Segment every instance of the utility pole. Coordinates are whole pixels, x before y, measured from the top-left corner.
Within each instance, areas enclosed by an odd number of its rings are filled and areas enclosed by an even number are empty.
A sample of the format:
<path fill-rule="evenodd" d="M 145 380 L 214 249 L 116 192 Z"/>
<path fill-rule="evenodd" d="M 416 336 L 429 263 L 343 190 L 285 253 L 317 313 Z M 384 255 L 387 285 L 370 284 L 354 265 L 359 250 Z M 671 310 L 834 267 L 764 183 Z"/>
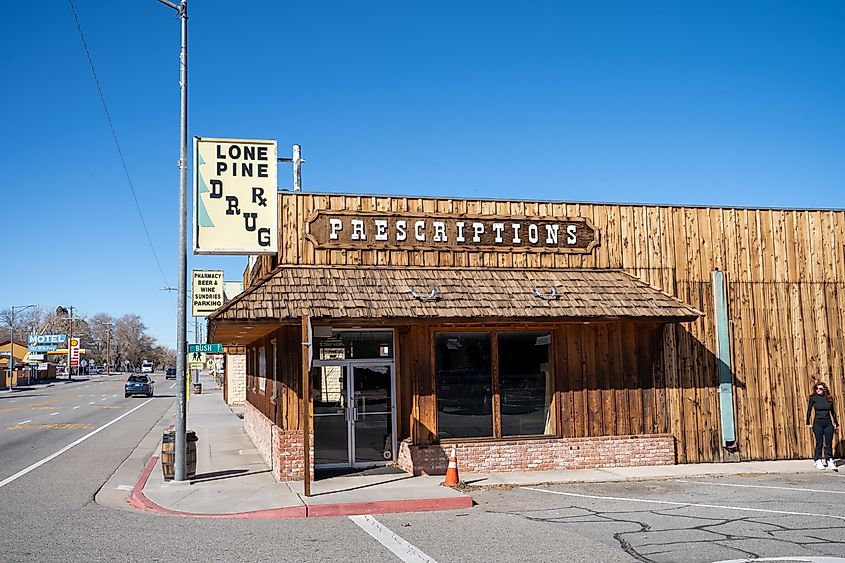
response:
<path fill-rule="evenodd" d="M 179 231 L 177 299 L 177 414 L 176 418 L 174 480 L 178 482 L 186 480 L 186 381 L 185 383 L 187 344 L 187 322 L 186 318 L 187 286 L 187 209 L 188 205 L 187 182 L 187 153 L 188 149 L 187 128 L 187 55 L 188 11 L 187 0 L 182 0 L 178 5 L 168 0 L 157 0 L 178 13 L 181 25 L 180 70 L 180 156 L 179 160 L 180 178 L 179 201 Z"/>
<path fill-rule="evenodd" d="M 56 309 L 56 315 L 69 315 L 69 326 L 68 331 L 69 333 L 67 343 L 67 360 L 68 380 L 72 379 L 71 355 L 72 347 L 71 343 L 73 336 L 73 314 L 74 306 L 64 307 L 59 305 Z"/>
<path fill-rule="evenodd" d="M 106 365 L 106 374 L 110 376 L 110 343 L 111 331 L 114 325 L 112 323 L 99 320 L 95 321 L 97 322 L 106 328 L 107 332 L 107 342 Z"/>

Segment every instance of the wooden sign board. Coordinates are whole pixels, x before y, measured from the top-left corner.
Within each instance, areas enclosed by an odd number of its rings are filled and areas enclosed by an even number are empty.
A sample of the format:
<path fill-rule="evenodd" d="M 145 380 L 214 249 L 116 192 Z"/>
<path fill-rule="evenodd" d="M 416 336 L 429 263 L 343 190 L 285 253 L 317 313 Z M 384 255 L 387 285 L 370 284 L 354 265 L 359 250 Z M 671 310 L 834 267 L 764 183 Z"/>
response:
<path fill-rule="evenodd" d="M 351 249 L 438 250 L 531 251 L 575 253 L 590 253 L 599 243 L 598 232 L 587 218 L 534 218 L 479 215 L 401 214 L 349 211 L 333 211 L 319 210 L 308 220 L 306 237 L 319 249 Z"/>

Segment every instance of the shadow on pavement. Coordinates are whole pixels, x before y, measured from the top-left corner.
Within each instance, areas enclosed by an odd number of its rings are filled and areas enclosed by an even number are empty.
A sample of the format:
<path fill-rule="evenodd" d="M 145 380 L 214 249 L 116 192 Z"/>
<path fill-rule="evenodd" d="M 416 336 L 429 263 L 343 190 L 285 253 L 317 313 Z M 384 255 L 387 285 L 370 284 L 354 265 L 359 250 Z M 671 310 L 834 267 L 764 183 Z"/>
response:
<path fill-rule="evenodd" d="M 268 473 L 272 470 L 266 470 L 254 472 L 250 472 L 246 469 L 234 469 L 230 470 L 226 470 L 218 471 L 195 475 L 195 477 L 190 481 L 193 483 L 214 481 L 236 477 L 266 473 Z"/>
<path fill-rule="evenodd" d="M 318 493 L 312 493 L 311 496 L 316 497 L 344 492 L 348 492 L 358 490 L 382 486 L 387 483 L 393 483 L 415 478 L 413 476 L 403 472 L 404 476 L 399 477 L 395 479 L 388 479 L 353 487 L 341 488 L 336 488 L 326 492 Z"/>

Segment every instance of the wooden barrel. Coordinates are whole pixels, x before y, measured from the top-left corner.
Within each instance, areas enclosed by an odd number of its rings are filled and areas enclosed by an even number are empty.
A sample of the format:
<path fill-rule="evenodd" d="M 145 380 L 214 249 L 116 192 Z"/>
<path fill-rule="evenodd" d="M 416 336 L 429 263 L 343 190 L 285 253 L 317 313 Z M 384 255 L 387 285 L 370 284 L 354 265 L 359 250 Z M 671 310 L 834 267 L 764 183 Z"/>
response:
<path fill-rule="evenodd" d="M 173 480 L 175 476 L 175 431 L 164 432 L 160 459 L 162 468 L 163 476 L 165 481 Z M 185 434 L 187 439 L 186 446 L 186 454 L 185 458 L 186 466 L 186 479 L 191 479 L 195 477 L 196 473 L 196 443 L 197 439 L 196 435 L 193 431 L 189 431 Z"/>

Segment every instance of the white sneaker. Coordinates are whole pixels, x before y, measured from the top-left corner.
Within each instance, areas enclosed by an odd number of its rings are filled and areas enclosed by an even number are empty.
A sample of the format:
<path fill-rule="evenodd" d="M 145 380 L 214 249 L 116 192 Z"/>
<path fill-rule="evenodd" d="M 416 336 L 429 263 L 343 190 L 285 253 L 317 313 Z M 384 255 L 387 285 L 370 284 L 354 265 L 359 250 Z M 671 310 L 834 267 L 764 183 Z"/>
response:
<path fill-rule="evenodd" d="M 835 471 L 839 471 L 836 464 L 833 458 L 829 458 L 827 465 L 827 468 Z"/>
<path fill-rule="evenodd" d="M 823 461 L 824 460 L 819 459 L 815 461 L 815 464 L 816 468 L 821 470 L 825 469 L 825 465 Z"/>

